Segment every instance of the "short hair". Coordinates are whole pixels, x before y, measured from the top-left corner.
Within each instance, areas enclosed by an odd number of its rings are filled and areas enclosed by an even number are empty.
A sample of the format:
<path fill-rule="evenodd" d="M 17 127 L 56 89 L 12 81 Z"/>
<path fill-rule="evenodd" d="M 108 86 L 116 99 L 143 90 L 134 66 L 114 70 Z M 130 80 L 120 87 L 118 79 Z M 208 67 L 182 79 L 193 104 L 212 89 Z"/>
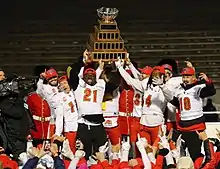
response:
<path fill-rule="evenodd" d="M 2 67 L 1 69 L 0 67 L 0 71 L 3 71 Z"/>

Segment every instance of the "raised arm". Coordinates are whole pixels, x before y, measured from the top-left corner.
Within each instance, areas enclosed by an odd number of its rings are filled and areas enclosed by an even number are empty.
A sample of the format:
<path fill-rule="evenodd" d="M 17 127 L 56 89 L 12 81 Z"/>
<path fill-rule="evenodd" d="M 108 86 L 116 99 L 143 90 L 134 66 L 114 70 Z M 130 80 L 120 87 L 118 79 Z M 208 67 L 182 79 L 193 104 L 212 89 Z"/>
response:
<path fill-rule="evenodd" d="M 127 62 L 125 62 L 129 65 L 128 66 L 132 73 L 135 79 L 139 79 L 139 77 L 141 74 L 135 67 L 132 63 L 129 58 L 129 52 L 127 55 Z"/>
<path fill-rule="evenodd" d="M 60 136 L 61 136 L 62 132 L 63 132 L 63 128 L 64 114 L 64 107 L 60 99 L 61 98 L 63 98 L 58 96 L 60 95 L 56 96 L 57 102 L 58 103 L 55 110 L 56 116 L 56 124 L 55 124 L 56 126 L 55 135 Z"/>
<path fill-rule="evenodd" d="M 129 68 L 131 71 L 135 79 L 139 79 L 139 77 L 141 74 L 134 66 L 132 63 L 129 65 Z"/>
<path fill-rule="evenodd" d="M 212 81 L 208 78 L 206 74 L 202 73 L 200 73 L 200 76 L 201 80 L 205 80 L 206 84 L 205 83 L 205 87 L 204 87 L 200 90 L 199 95 L 201 98 L 209 97 L 214 95 L 216 94 L 216 90 Z"/>
<path fill-rule="evenodd" d="M 115 62 L 115 64 L 118 69 L 120 74 L 126 82 L 129 86 L 130 85 L 136 89 L 142 92 L 144 91 L 143 87 L 142 86 L 142 82 L 140 80 L 132 78 L 125 70 L 123 67 L 123 62 L 119 60 Z"/>
<path fill-rule="evenodd" d="M 96 70 L 96 78 L 97 82 L 100 77 L 104 69 L 104 61 L 103 63 L 101 59 L 99 62 L 99 66 Z"/>
<path fill-rule="evenodd" d="M 79 81 L 79 77 L 78 75 L 81 69 L 84 65 L 83 58 L 83 56 L 82 56 L 79 58 L 78 59 L 71 67 L 73 68 L 70 70 L 69 79 L 69 83 L 71 87 L 73 90 L 74 91 L 75 91 L 78 85 Z"/>

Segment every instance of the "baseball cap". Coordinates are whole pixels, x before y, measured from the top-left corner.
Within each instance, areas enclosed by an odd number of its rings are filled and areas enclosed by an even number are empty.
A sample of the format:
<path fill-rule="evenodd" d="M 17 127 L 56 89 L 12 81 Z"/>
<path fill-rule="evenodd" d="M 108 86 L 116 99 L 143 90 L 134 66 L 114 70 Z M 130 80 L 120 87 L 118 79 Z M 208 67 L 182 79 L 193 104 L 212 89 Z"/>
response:
<path fill-rule="evenodd" d="M 167 69 L 171 71 L 173 70 L 171 65 L 167 64 L 164 64 L 161 66 L 165 68 L 163 69 Z"/>
<path fill-rule="evenodd" d="M 54 77 L 58 77 L 58 75 L 55 69 L 52 68 L 46 71 L 46 80 L 48 80 Z"/>
<path fill-rule="evenodd" d="M 96 71 L 92 68 L 88 68 L 84 71 L 83 75 L 90 74 L 96 75 Z"/>
<path fill-rule="evenodd" d="M 179 159 L 177 163 L 177 168 L 180 169 L 194 169 L 194 164 L 191 158 L 189 157 L 183 157 L 179 158 Z"/>
<path fill-rule="evenodd" d="M 160 73 L 165 74 L 165 70 L 164 67 L 160 66 L 155 66 L 152 71 L 157 70 L 159 70 Z"/>
<path fill-rule="evenodd" d="M 139 68 L 139 70 L 140 70 L 142 74 L 150 75 L 152 71 L 152 67 L 148 66 L 147 66 L 143 68 Z"/>
<path fill-rule="evenodd" d="M 190 67 L 185 67 L 187 68 L 183 68 L 181 74 L 182 75 L 195 75 L 195 69 Z"/>
<path fill-rule="evenodd" d="M 68 77 L 66 76 L 61 76 L 58 80 L 59 83 L 63 81 L 67 81 L 68 79 Z"/>

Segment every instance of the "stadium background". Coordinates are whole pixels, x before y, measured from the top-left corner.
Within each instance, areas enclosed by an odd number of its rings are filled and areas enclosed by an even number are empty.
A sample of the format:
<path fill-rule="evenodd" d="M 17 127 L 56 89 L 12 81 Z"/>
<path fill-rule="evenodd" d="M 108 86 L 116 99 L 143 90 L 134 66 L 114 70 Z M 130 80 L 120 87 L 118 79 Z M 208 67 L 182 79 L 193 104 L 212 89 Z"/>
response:
<path fill-rule="evenodd" d="M 31 1 L 21 0 L 19 1 L 7 1 L 1 2 L 0 9 L 0 67 L 4 68 L 6 72 L 15 72 L 20 75 L 31 77 L 33 74 L 33 70 L 36 65 L 45 64 L 55 67 L 61 75 L 65 71 L 67 66 L 73 62 L 84 50 L 88 36 L 92 31 L 92 26 L 97 23 L 96 9 L 102 6 L 109 7 L 115 7 L 119 9 L 119 15 L 116 19 L 120 28 L 122 37 L 125 41 L 126 47 L 130 54 L 131 58 L 138 62 L 142 66 L 149 65 L 154 66 L 161 58 L 171 58 L 179 61 L 180 67 L 183 67 L 183 61 L 187 59 L 191 60 L 196 67 L 198 72 L 201 71 L 208 73 L 214 80 L 218 89 L 217 95 L 213 99 L 217 106 L 220 104 L 219 94 L 220 86 L 220 20 L 220 2 L 216 1 L 163 1 L 157 1 L 137 0 L 133 1 L 115 0 L 108 1 L 94 0 L 51 1 Z"/>

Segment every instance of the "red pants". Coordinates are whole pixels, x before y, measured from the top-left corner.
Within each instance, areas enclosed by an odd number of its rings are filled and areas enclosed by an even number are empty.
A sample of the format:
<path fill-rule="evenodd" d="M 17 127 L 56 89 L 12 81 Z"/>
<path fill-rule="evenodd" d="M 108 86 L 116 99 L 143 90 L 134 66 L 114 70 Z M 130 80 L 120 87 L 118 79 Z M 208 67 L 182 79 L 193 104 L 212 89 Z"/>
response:
<path fill-rule="evenodd" d="M 116 145 L 120 143 L 120 131 L 118 125 L 117 127 L 109 128 L 105 128 L 106 132 L 106 133 L 108 136 L 112 145 Z"/>
<path fill-rule="evenodd" d="M 76 140 L 77 132 L 76 132 L 70 131 L 72 132 L 67 132 L 65 133 L 65 137 L 68 139 L 70 147 L 73 153 L 75 153 L 76 149 Z"/>
<path fill-rule="evenodd" d="M 167 131 L 169 132 L 172 128 L 174 129 L 178 129 L 177 128 L 176 122 L 166 122 Z"/>
<path fill-rule="evenodd" d="M 51 138 L 55 133 L 55 124 L 49 124 L 49 138 Z"/>
<path fill-rule="evenodd" d="M 158 134 L 160 126 L 150 127 L 146 127 L 148 126 L 141 125 L 140 128 L 140 135 L 141 137 L 145 137 L 150 145 L 153 145 L 155 141 L 158 137 Z"/>
<path fill-rule="evenodd" d="M 130 135 L 130 138 L 131 142 L 136 142 L 137 140 L 137 135 L 140 131 L 140 118 L 136 117 L 129 117 L 119 116 L 118 121 L 119 126 L 121 135 Z"/>

